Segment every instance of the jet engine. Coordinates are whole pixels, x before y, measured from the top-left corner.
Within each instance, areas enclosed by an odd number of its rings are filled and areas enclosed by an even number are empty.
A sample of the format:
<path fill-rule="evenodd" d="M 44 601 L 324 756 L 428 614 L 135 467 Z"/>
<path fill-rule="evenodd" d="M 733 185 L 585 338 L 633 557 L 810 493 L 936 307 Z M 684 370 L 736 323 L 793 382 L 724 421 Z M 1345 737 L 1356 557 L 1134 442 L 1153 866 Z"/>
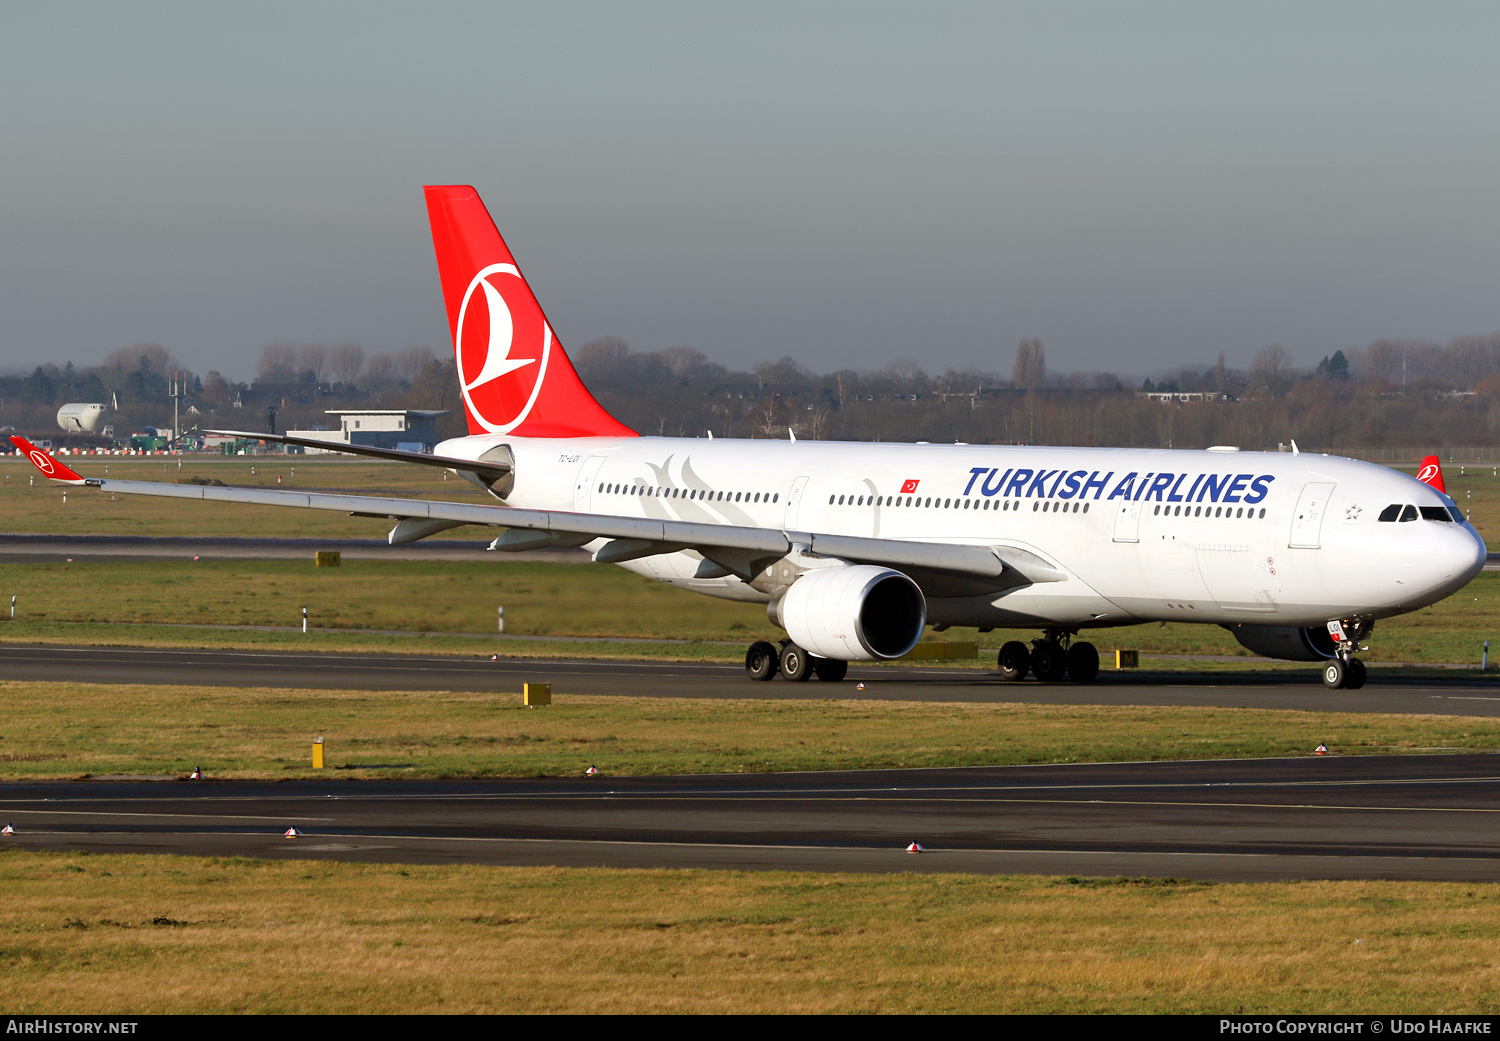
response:
<path fill-rule="evenodd" d="M 1296 661 L 1324 661 L 1335 657 L 1335 644 L 1326 627 L 1284 627 L 1238 624 L 1224 626 L 1242 646 L 1264 657 Z"/>
<path fill-rule="evenodd" d="M 813 655 L 840 660 L 877 660 L 898 658 L 912 649 L 920 638 L 926 623 L 925 598 L 913 579 L 895 570 L 872 565 L 851 565 L 810 570 L 798 577 L 770 609 L 772 620 L 786 630 L 792 641 Z"/>

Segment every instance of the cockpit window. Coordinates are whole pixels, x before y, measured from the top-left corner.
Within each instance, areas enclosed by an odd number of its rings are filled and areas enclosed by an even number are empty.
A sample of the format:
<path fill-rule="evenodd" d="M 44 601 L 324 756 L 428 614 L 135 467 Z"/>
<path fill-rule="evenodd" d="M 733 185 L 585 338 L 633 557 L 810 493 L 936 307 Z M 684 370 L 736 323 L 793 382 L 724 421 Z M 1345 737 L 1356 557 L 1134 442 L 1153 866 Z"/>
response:
<path fill-rule="evenodd" d="M 1415 506 L 1409 504 L 1404 506 L 1399 521 L 1404 522 L 1415 521 L 1419 517 Z"/>
<path fill-rule="evenodd" d="M 1452 522 L 1452 518 L 1445 507 L 1439 506 L 1423 506 L 1419 508 L 1423 520 L 1446 522 Z"/>
<path fill-rule="evenodd" d="M 1381 522 L 1396 522 L 1401 512 L 1401 504 L 1391 504 L 1384 508 L 1377 519 Z"/>
<path fill-rule="evenodd" d="M 1455 506 L 1448 507 L 1449 511 L 1456 523 L 1465 523 L 1465 519 L 1460 509 Z"/>

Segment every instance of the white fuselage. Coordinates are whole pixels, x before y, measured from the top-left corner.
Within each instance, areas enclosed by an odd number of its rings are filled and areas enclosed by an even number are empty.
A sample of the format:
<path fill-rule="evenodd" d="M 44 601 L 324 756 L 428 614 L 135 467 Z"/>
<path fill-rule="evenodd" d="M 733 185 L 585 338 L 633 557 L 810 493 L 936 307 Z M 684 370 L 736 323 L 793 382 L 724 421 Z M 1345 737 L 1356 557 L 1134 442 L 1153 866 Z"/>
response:
<path fill-rule="evenodd" d="M 1281 626 L 1320 625 L 1332 619 L 1387 617 L 1434 603 L 1467 584 L 1483 566 L 1486 548 L 1474 528 L 1462 520 L 1379 521 L 1392 504 L 1458 512 L 1449 499 L 1407 475 L 1376 465 L 1325 455 L 1239 452 L 660 438 L 530 439 L 481 434 L 439 444 L 438 453 L 474 460 L 502 443 L 515 455 L 515 482 L 504 501 L 510 506 L 943 543 L 1013 547 L 1037 555 L 1068 577 L 981 596 L 928 594 L 928 620 L 933 624 L 1086 628 L 1160 620 Z M 735 577 L 696 579 L 701 557 L 691 550 L 636 559 L 621 566 L 646 576 L 716 597 L 765 602 L 769 596 Z"/>

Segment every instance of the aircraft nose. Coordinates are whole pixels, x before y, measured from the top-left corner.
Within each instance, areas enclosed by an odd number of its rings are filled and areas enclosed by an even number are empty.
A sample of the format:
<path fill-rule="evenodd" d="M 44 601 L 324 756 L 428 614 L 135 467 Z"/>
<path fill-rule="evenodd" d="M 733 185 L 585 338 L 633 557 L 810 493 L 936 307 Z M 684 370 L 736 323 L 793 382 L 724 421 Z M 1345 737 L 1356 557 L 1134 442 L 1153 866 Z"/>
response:
<path fill-rule="evenodd" d="M 1481 537 L 1471 527 L 1454 525 L 1449 537 L 1445 538 L 1433 557 L 1440 573 L 1447 582 L 1455 584 L 1456 588 L 1468 583 L 1481 572 L 1487 560 L 1487 549 Z"/>

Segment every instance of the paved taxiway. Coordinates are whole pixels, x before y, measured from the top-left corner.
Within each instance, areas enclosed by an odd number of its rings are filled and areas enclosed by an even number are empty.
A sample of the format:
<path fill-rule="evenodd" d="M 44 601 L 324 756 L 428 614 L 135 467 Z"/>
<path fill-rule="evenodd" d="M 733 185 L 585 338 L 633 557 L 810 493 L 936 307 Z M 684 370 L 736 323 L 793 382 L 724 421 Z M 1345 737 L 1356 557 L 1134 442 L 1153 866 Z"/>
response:
<path fill-rule="evenodd" d="M 1192 877 L 1206 879 L 1374 878 L 1500 880 L 1500 754 L 1475 754 L 676 777 L 442 782 L 61 782 L 4 785 L 0 790 L 0 816 L 18 830 L 3 841 L 22 847 L 103 852 L 158 852 L 428 863 L 878 871 L 938 871 Z M 903 852 L 913 840 L 928 848 L 922 855 Z M 282 837 L 288 826 L 305 833 L 299 839 Z"/>
<path fill-rule="evenodd" d="M 327 539 L 243 537 L 166 537 L 127 535 L 67 535 L 0 533 L 0 562 L 22 563 L 71 559 L 288 559 L 309 560 L 318 550 L 336 550 L 349 560 L 454 560 L 494 562 L 498 559 L 553 563 L 590 563 L 591 555 L 583 549 L 536 550 L 498 555 L 487 551 L 488 540 L 434 539 L 393 547 L 382 539 Z"/>
<path fill-rule="evenodd" d="M 1096 684 L 1003 683 L 992 671 L 918 667 L 854 666 L 843 683 L 750 682 L 741 667 L 733 664 L 504 658 L 494 662 L 487 657 L 345 654 L 0 644 L 0 676 L 5 679 L 215 686 L 256 686 L 316 689 L 423 690 L 518 692 L 524 681 L 552 682 L 555 695 L 579 694 L 727 698 L 827 699 L 831 697 L 893 700 L 1242 707 L 1483 716 L 1500 716 L 1500 679 L 1474 671 L 1455 671 L 1447 677 L 1417 679 L 1388 677 L 1373 667 L 1368 685 L 1360 691 L 1330 692 L 1322 686 L 1315 666 L 1294 670 L 1256 670 L 1250 661 L 1242 671 L 1214 673 L 1102 672 Z M 855 683 L 863 681 L 867 689 L 856 692 Z"/>

